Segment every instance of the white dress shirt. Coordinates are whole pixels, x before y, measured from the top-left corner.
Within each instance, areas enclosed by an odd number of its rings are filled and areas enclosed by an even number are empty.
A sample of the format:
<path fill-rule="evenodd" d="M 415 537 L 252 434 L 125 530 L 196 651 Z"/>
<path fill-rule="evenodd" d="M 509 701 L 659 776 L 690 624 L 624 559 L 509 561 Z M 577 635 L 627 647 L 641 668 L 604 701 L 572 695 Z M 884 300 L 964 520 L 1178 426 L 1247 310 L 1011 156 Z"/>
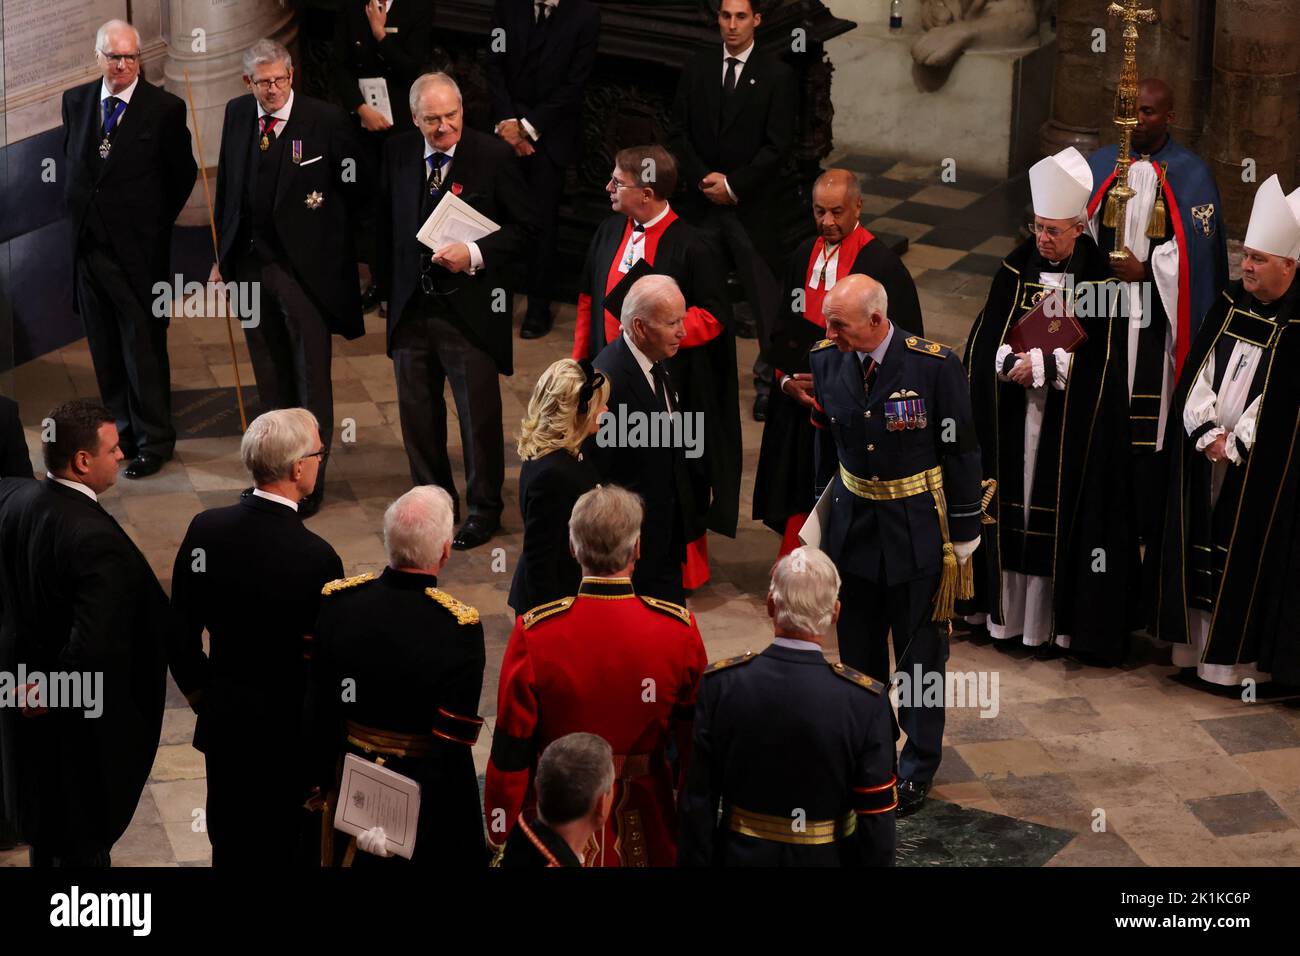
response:
<path fill-rule="evenodd" d="M 625 274 L 639 261 L 643 259 L 644 255 L 646 242 L 644 233 L 658 224 L 667 216 L 670 210 L 670 206 L 666 204 L 664 209 L 660 213 L 643 223 L 639 223 L 642 227 L 643 231 L 639 233 L 634 228 L 627 242 L 619 261 L 618 271 Z M 634 219 L 634 226 L 637 224 Z M 642 238 L 637 239 L 638 235 Z"/>
<path fill-rule="evenodd" d="M 263 498 L 288 507 L 297 512 L 299 508 L 298 503 L 285 497 L 264 491 L 259 488 L 255 488 L 252 492 L 252 496 Z"/>
<path fill-rule="evenodd" d="M 102 102 L 110 96 L 115 96 L 121 101 L 129 105 L 130 100 L 139 83 L 139 76 L 135 80 L 121 92 L 114 94 L 109 89 L 106 80 L 101 81 L 101 87 L 99 99 L 101 106 L 101 120 L 102 118 Z"/>
<path fill-rule="evenodd" d="M 47 472 L 47 478 L 67 487 L 78 491 L 86 495 L 93 501 L 97 501 L 97 495 L 94 490 L 81 483 L 53 475 L 52 473 Z"/>
<path fill-rule="evenodd" d="M 656 383 L 651 370 L 654 363 L 637 347 L 629 334 L 624 330 L 623 335 L 629 349 L 641 368 L 653 394 L 656 390 Z M 666 390 L 666 397 L 669 411 L 674 411 L 674 404 L 670 390 Z"/>
<path fill-rule="evenodd" d="M 739 61 L 736 67 L 736 89 L 739 89 L 741 78 L 747 65 L 747 61 L 755 48 L 755 44 L 752 40 L 750 46 L 740 53 L 732 54 L 727 50 L 725 44 L 723 50 L 722 81 L 725 85 L 726 76 L 729 65 L 726 61 L 728 57 L 733 57 Z M 738 200 L 731 188 L 725 174 L 723 178 L 725 188 L 732 201 L 738 204 Z"/>
<path fill-rule="evenodd" d="M 772 645 L 797 650 L 812 650 L 821 653 L 823 649 L 821 645 L 815 642 L 798 639 L 779 637 L 773 637 Z"/>
<path fill-rule="evenodd" d="M 476 241 L 466 243 L 470 256 L 470 266 L 467 274 L 473 275 L 483 268 L 484 262 L 482 254 Z M 454 163 L 454 158 L 458 143 L 444 152 L 449 161 L 443 166 L 442 177 L 445 182 Z M 428 158 L 438 152 L 430 145 L 426 138 L 424 145 L 425 170 L 428 171 Z"/>
<path fill-rule="evenodd" d="M 272 135 L 278 136 L 283 127 L 289 120 L 294 100 L 294 92 L 291 88 L 290 94 L 284 105 L 278 110 L 271 114 L 279 121 L 272 129 Z M 267 111 L 258 103 L 257 111 L 259 122 L 263 116 L 267 115 Z"/>

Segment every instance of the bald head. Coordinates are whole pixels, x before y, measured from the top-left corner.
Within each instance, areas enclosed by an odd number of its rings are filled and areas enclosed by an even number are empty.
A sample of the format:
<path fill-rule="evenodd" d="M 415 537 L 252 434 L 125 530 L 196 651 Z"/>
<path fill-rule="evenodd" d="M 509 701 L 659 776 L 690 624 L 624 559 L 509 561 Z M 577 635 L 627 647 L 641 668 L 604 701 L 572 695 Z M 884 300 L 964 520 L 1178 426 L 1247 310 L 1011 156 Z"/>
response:
<path fill-rule="evenodd" d="M 852 274 L 840 280 L 826 296 L 823 305 L 823 311 L 826 321 L 827 337 L 842 351 L 869 352 L 878 347 L 888 334 L 890 323 L 887 317 L 888 299 L 883 285 L 867 275 Z"/>
<path fill-rule="evenodd" d="M 862 211 L 861 188 L 856 175 L 845 169 L 834 168 L 826 171 L 815 182 L 812 194 L 814 218 L 818 231 L 827 244 L 839 243 L 857 227 Z"/>
<path fill-rule="evenodd" d="M 1138 88 L 1138 124 L 1132 132 L 1132 146 L 1138 153 L 1154 153 L 1163 147 L 1168 138 L 1168 129 L 1175 116 L 1173 91 L 1163 80 L 1152 77 L 1141 81 Z"/>

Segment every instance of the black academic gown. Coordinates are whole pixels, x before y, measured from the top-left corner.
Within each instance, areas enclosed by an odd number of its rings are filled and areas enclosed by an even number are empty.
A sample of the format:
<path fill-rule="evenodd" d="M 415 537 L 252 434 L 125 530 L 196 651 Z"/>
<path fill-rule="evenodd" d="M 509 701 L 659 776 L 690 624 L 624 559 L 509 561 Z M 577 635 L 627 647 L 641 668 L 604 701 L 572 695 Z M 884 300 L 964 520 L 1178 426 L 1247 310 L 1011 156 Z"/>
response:
<path fill-rule="evenodd" d="M 987 612 L 994 622 L 1003 622 L 1000 581 L 1002 570 L 1053 577 L 1053 635 L 1070 635 L 1072 649 L 1117 661 L 1125 653 L 1127 637 L 1137 620 L 1139 554 L 1132 503 L 1126 355 L 1127 327 L 1121 314 L 1079 318 L 1088 338 L 1074 353 L 1066 390 L 1049 387 L 1034 479 L 1030 527 L 1024 527 L 1023 506 L 1024 423 L 1027 403 L 1024 386 L 997 379 L 994 358 L 1012 326 L 1034 306 L 1034 296 L 1042 290 L 1039 272 L 1066 272 L 1074 275 L 1077 302 L 1085 294 L 1104 311 L 1120 307 L 1104 288 L 1113 284 L 1106 256 L 1087 235 L 1080 236 L 1071 262 L 1056 268 L 1041 260 L 1032 237 L 1007 256 L 993 281 L 986 304 L 972 328 L 965 354 L 985 478 L 996 478 L 999 487 L 987 513 L 998 521 L 974 554 L 976 593 L 971 609 Z"/>
<path fill-rule="evenodd" d="M 705 345 L 681 350 L 666 363 L 674 385 L 680 395 L 682 410 L 704 414 L 704 455 L 688 464 L 709 487 L 709 503 L 699 517 L 687 514 L 686 540 L 691 542 L 711 530 L 734 538 L 738 521 L 742 454 L 735 338 L 731 326 L 731 310 L 725 287 L 726 275 L 708 246 L 693 227 L 679 218 L 667 226 L 659 239 L 653 263 L 654 273 L 672 276 L 681 287 L 687 306 L 704 308 L 725 327 L 723 332 Z M 591 298 L 591 325 L 585 357 L 594 359 L 605 346 L 605 294 L 609 271 L 621 243 L 628 217 L 616 214 L 602 223 L 591 241 L 578 290 Z"/>
<path fill-rule="evenodd" d="M 1180 438 L 1171 448 L 1170 483 L 1158 574 L 1160 585 L 1152 631 L 1158 638 L 1175 643 L 1189 643 L 1188 605 L 1214 612 L 1204 662 L 1223 665 L 1258 662 L 1258 668 L 1284 684 L 1300 683 L 1300 533 L 1296 504 L 1300 478 L 1300 460 L 1295 453 L 1300 437 L 1300 349 L 1300 283 L 1293 282 L 1271 323 L 1232 314 L 1234 309 L 1266 313 L 1238 281 L 1231 282 L 1204 319 L 1190 351 L 1170 409 L 1165 435 Z M 1236 335 L 1258 343 L 1271 342 L 1257 370 L 1248 398 L 1263 394 L 1254 443 L 1241 466 L 1229 466 L 1213 515 L 1208 508 L 1211 465 L 1181 424 L 1186 398 L 1210 354 L 1215 355 L 1215 387 L 1221 386 Z M 1193 603 L 1196 590 L 1189 576 L 1208 572 L 1218 581 L 1209 606 Z M 1198 559 L 1212 549 L 1212 566 Z"/>
<path fill-rule="evenodd" d="M 817 237 L 810 237 L 792 255 L 784 280 L 784 303 L 786 307 L 771 344 L 770 354 L 777 373 L 769 405 L 755 481 L 752 517 L 782 535 L 789 517 L 809 512 L 815 502 L 813 453 L 815 436 L 808 409 L 778 389 L 781 375 L 809 372 L 808 349 L 826 333 L 824 325 L 810 320 L 803 309 L 793 309 L 806 285 L 808 271 Z M 848 274 L 865 274 L 883 283 L 889 302 L 889 317 L 903 331 L 923 337 L 923 319 L 915 285 L 904 263 L 886 244 L 874 238 L 860 249 Z"/>

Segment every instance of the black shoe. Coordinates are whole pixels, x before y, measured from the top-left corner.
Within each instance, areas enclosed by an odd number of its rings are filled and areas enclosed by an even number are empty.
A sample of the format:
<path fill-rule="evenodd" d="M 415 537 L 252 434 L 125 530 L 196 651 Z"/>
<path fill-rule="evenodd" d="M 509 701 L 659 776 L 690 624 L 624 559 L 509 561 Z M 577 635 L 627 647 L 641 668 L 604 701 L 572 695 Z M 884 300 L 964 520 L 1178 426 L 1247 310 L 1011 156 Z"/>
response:
<path fill-rule="evenodd" d="M 553 323 L 553 317 L 549 309 L 541 312 L 535 312 L 529 309 L 521 328 L 520 335 L 521 339 L 535 339 L 547 335 L 551 330 Z"/>
<path fill-rule="evenodd" d="M 765 422 L 769 404 L 770 395 L 766 392 L 757 392 L 753 407 L 753 417 L 756 422 Z"/>
<path fill-rule="evenodd" d="M 499 523 L 479 515 L 471 515 L 462 526 L 453 539 L 453 548 L 457 550 L 468 550 L 479 546 L 487 542 L 499 528 Z"/>
<path fill-rule="evenodd" d="M 363 293 L 361 299 L 361 305 L 363 312 L 367 312 L 374 308 L 380 301 L 380 293 L 376 285 L 372 283 Z"/>
<path fill-rule="evenodd" d="M 898 794 L 898 805 L 896 811 L 897 816 L 904 817 L 912 814 L 920 809 L 926 798 L 930 787 L 929 783 L 921 783 L 910 780 L 900 780 L 897 786 Z"/>
<path fill-rule="evenodd" d="M 123 473 L 127 479 L 137 479 L 150 476 L 160 471 L 165 461 L 164 457 L 148 452 L 141 452 L 132 460 Z"/>
<path fill-rule="evenodd" d="M 1064 655 L 1064 650 L 1057 645 L 1053 640 L 1040 645 L 1034 649 L 1034 657 L 1038 660 L 1052 660 Z"/>

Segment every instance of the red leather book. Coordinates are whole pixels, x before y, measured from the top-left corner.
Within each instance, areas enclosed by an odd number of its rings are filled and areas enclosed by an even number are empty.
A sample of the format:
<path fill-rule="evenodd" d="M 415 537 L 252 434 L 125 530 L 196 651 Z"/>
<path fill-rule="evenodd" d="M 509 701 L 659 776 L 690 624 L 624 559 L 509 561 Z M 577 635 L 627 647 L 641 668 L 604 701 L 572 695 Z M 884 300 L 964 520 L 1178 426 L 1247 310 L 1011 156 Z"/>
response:
<path fill-rule="evenodd" d="M 1059 348 L 1070 353 L 1086 340 L 1087 336 L 1078 320 L 1071 313 L 1059 291 L 1046 296 L 1012 328 L 1006 340 L 1015 353 L 1025 352 L 1038 347 L 1045 354 Z"/>

